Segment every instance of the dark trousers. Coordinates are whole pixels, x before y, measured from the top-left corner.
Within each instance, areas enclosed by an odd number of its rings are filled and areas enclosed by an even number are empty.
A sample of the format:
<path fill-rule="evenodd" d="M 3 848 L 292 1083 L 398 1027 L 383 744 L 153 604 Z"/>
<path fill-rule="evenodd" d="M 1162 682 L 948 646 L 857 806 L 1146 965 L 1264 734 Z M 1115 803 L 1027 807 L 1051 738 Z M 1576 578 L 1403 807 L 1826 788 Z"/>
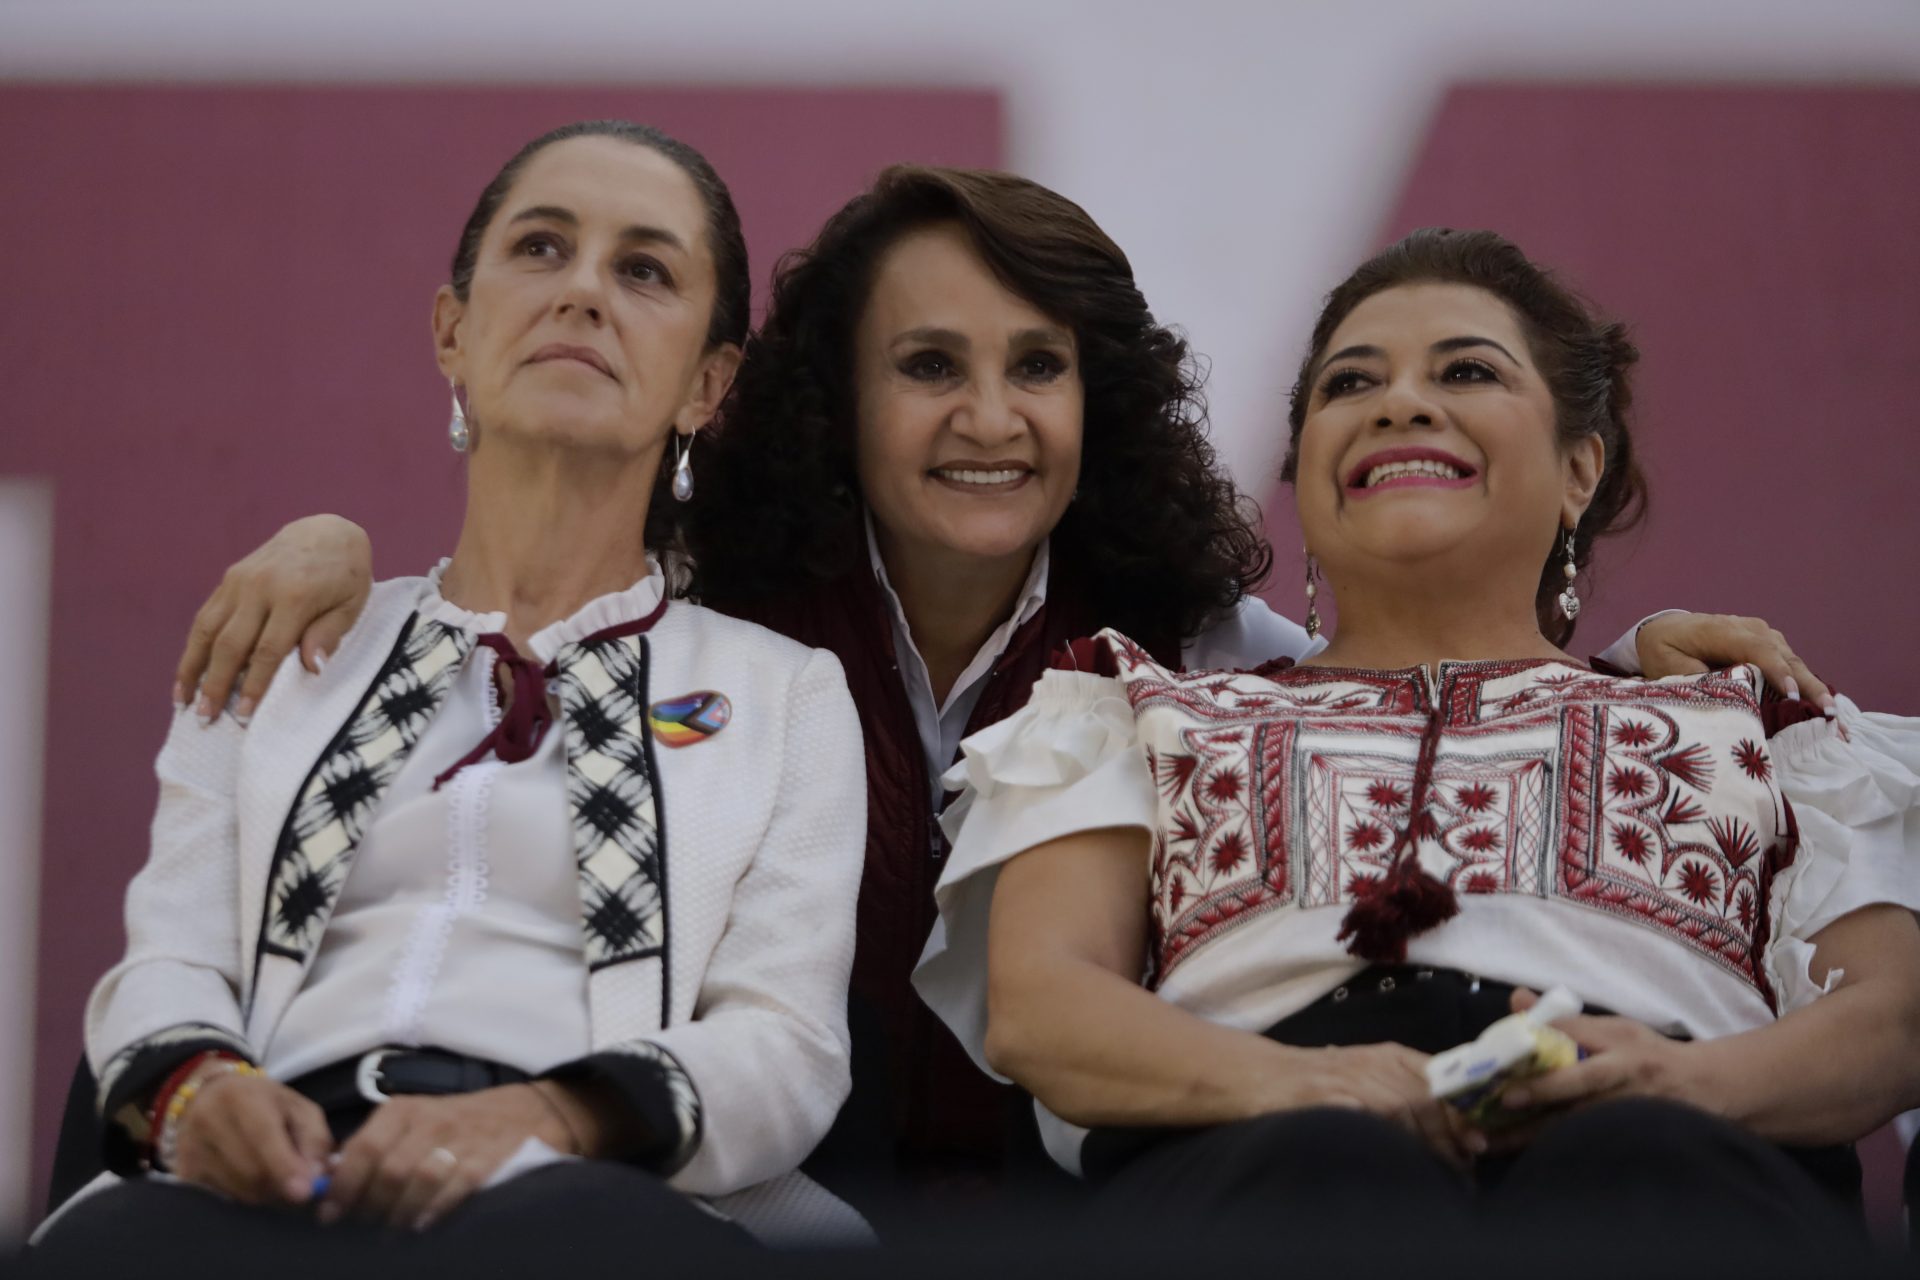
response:
<path fill-rule="evenodd" d="M 1289 1112 L 1201 1130 L 1103 1129 L 1090 1134 L 1082 1155 L 1089 1176 L 1101 1184 L 1099 1217 L 1129 1221 L 1153 1207 L 1245 1224 L 1253 1213 L 1270 1228 L 1288 1224 L 1312 1234 L 1378 1231 L 1385 1218 L 1450 1233 L 1475 1225 L 1536 1230 L 1556 1223 L 1584 1237 L 1600 1222 L 1611 1232 L 1653 1232 L 1657 1238 L 1706 1244 L 1731 1234 L 1747 1242 L 1862 1234 L 1858 1212 L 1859 1167 L 1849 1148 L 1781 1149 L 1699 1110 L 1660 1100 L 1630 1099 L 1579 1108 L 1551 1122 L 1517 1155 L 1481 1160 L 1470 1174 L 1453 1169 L 1403 1128 L 1366 1112 L 1328 1108 Z M 1266 1034 L 1300 1047 L 1395 1042 L 1432 1053 L 1472 1038 L 1509 1010 L 1510 986 L 1457 973 L 1403 968 L 1371 970 Z"/>
<path fill-rule="evenodd" d="M 235 1204 L 198 1188 L 144 1179 L 132 1179 L 75 1204 L 28 1254 L 29 1276 L 93 1277 L 196 1277 L 263 1275 L 359 1280 L 388 1276 L 603 1276 L 630 1273 L 640 1259 L 670 1275 L 751 1274 L 764 1255 L 741 1229 L 707 1212 L 653 1175 L 608 1161 L 574 1161 L 543 1167 L 476 1194 L 430 1231 L 418 1234 L 349 1222 L 322 1227 L 305 1211 L 264 1209 Z"/>

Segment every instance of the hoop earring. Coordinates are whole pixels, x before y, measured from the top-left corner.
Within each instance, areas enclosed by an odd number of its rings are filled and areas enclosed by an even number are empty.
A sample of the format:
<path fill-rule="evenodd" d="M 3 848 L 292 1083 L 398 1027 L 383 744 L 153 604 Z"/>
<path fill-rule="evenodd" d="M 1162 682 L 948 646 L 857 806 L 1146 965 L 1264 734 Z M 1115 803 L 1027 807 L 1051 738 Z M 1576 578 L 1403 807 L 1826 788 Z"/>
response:
<path fill-rule="evenodd" d="M 678 451 L 671 482 L 671 493 L 678 502 L 688 502 L 694 495 L 694 482 L 691 465 L 690 435 L 676 434 L 677 447 Z"/>
<path fill-rule="evenodd" d="M 1317 581 L 1319 577 L 1316 559 L 1309 551 L 1306 556 L 1306 578 L 1305 589 L 1308 605 L 1304 626 L 1309 637 L 1317 640 L 1321 627 L 1321 622 L 1317 609 Z"/>
<path fill-rule="evenodd" d="M 1570 622 L 1577 618 L 1582 603 L 1576 593 L 1574 583 L 1578 573 L 1575 557 L 1575 530 L 1569 528 L 1566 532 L 1565 549 L 1566 559 L 1562 569 L 1567 584 L 1557 600 L 1559 611 Z"/>
<path fill-rule="evenodd" d="M 471 436 L 465 412 L 459 398 L 457 384 L 453 379 L 449 378 L 452 406 L 451 418 L 448 426 L 449 444 L 455 453 L 465 453 L 470 448 Z"/>

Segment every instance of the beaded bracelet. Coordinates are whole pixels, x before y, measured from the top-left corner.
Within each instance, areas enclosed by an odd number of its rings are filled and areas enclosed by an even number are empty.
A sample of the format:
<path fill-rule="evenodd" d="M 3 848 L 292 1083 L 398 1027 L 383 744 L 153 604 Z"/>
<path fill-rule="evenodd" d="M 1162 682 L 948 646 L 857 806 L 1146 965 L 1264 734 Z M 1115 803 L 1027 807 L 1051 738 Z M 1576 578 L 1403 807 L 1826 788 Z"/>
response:
<path fill-rule="evenodd" d="M 150 1152 L 159 1133 L 168 1103 L 175 1089 L 209 1061 L 219 1058 L 237 1059 L 237 1055 L 223 1050 L 205 1050 L 194 1054 L 177 1065 L 154 1093 L 144 1113 L 145 1131 L 140 1136 Z"/>
<path fill-rule="evenodd" d="M 159 1126 L 155 1148 L 157 1162 L 161 1168 L 171 1170 L 176 1166 L 179 1125 L 187 1109 L 202 1088 L 215 1076 L 234 1074 L 245 1076 L 261 1076 L 263 1071 L 250 1063 L 226 1056 L 209 1058 L 175 1089 L 167 1100 L 165 1111 Z"/>

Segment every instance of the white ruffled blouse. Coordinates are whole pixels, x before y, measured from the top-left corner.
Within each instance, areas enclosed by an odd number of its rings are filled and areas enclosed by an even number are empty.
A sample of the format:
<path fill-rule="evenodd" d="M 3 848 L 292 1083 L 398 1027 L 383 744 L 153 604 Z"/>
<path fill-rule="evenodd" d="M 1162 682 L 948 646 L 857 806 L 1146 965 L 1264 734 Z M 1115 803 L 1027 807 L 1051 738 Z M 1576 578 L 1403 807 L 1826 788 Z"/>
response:
<path fill-rule="evenodd" d="M 967 739 L 946 783 L 963 791 L 944 819 L 954 848 L 935 892 L 941 916 L 914 977 L 917 988 L 984 1069 L 987 916 L 999 867 L 1018 853 L 1074 832 L 1126 826 L 1148 829 L 1151 934 L 1142 980 L 1167 999 L 1217 1022 L 1259 1032 L 1300 1010 L 1365 968 L 1338 936 L 1353 901 L 1388 872 L 1416 792 L 1423 739 L 1431 739 L 1424 805 L 1408 857 L 1457 894 L 1459 915 L 1408 940 L 1407 963 L 1462 970 L 1537 988 L 1566 984 L 1591 1004 L 1699 1039 L 1751 1029 L 1822 994 L 1809 972 L 1814 936 L 1850 911 L 1879 902 L 1920 909 L 1920 720 L 1866 713 L 1842 696 L 1836 720 L 1808 719 L 1767 738 L 1760 709 L 1761 679 L 1752 667 L 1655 681 L 1609 677 L 1566 662 L 1445 662 L 1439 674 L 1296 667 L 1269 673 L 1171 672 L 1112 631 L 1101 635 L 1120 675 L 1048 671 L 1024 711 Z M 1076 1168 L 1079 1132 L 1042 1112 L 1043 1133 L 1057 1160 Z"/>
<path fill-rule="evenodd" d="M 467 766 L 436 788 L 436 778 L 483 740 L 501 719 L 493 649 L 475 644 L 444 703 L 388 790 L 362 842 L 305 982 L 270 1043 L 264 1068 L 283 1081 L 382 1046 L 443 1048 L 536 1072 L 589 1053 L 591 1025 L 562 732 L 550 730 L 530 758 L 506 764 L 492 756 Z M 627 590 L 601 596 L 529 638 L 527 657 L 550 663 L 564 645 L 652 613 L 663 598 L 664 578 L 658 567 Z M 445 560 L 429 574 L 419 616 L 479 635 L 504 631 L 504 612 L 472 613 L 445 600 L 438 591 Z"/>

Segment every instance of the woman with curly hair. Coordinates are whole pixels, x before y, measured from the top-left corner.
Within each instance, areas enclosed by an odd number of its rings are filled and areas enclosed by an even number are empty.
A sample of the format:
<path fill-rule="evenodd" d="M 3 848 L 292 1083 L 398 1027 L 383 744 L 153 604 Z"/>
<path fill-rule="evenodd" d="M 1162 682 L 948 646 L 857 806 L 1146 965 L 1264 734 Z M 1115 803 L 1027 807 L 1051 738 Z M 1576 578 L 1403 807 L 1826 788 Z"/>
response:
<path fill-rule="evenodd" d="M 1124 253 L 1078 205 L 1034 182 L 997 172 L 896 165 L 832 217 L 811 245 L 781 262 L 763 328 L 752 339 L 718 429 L 698 437 L 684 467 L 698 489 L 681 507 L 690 592 L 704 603 L 838 655 L 859 708 L 866 741 L 868 836 L 850 1014 L 854 1040 L 854 1095 L 810 1168 L 869 1206 L 875 1192 L 998 1180 L 1032 1126 L 1022 1095 L 986 1078 L 912 992 L 908 977 L 936 920 L 932 891 L 945 860 L 940 780 L 962 738 L 1019 710 L 1058 644 L 1112 625 L 1170 666 L 1232 667 L 1314 652 L 1314 639 L 1250 594 L 1270 565 L 1255 511 L 1220 471 L 1208 441 L 1198 376 L 1187 344 L 1152 316 Z M 371 557 L 362 533 L 332 516 L 291 526 L 234 571 L 201 612 L 179 678 L 190 690 L 213 652 L 223 653 L 200 684 L 203 707 L 219 707 L 241 663 L 254 671 L 295 644 L 316 653 L 353 618 Z M 1668 614 L 1609 654 L 1655 675 L 1664 661 L 1751 657 L 1821 693 L 1782 641 L 1758 624 Z"/>

